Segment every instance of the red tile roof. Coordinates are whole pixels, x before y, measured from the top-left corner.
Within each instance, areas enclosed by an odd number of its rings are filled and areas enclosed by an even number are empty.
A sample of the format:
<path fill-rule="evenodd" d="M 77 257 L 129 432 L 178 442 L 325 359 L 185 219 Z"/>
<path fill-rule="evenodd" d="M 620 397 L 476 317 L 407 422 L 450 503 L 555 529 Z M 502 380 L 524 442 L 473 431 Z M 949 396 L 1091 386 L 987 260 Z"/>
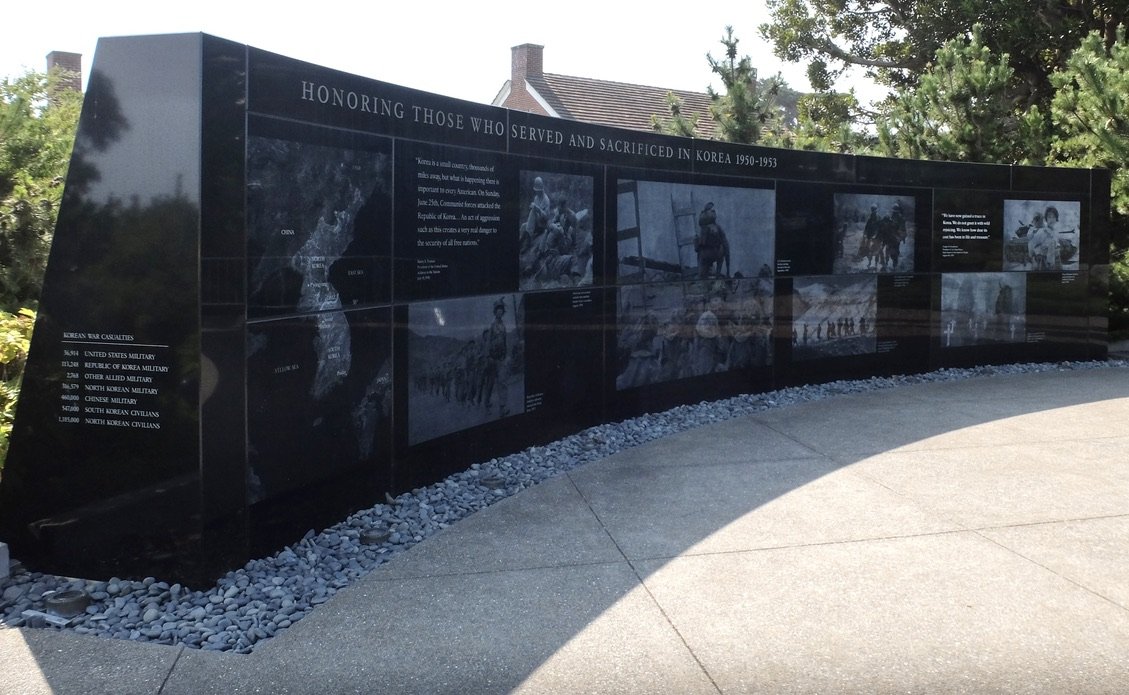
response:
<path fill-rule="evenodd" d="M 662 118 L 670 118 L 666 98 L 671 91 L 682 100 L 682 113 L 686 118 L 699 113 L 698 130 L 699 137 L 712 138 L 715 134 L 715 125 L 709 113 L 709 94 L 549 73 L 527 76 L 526 81 L 537 93 L 560 117 L 584 122 L 652 132 L 651 116 L 656 115 Z"/>

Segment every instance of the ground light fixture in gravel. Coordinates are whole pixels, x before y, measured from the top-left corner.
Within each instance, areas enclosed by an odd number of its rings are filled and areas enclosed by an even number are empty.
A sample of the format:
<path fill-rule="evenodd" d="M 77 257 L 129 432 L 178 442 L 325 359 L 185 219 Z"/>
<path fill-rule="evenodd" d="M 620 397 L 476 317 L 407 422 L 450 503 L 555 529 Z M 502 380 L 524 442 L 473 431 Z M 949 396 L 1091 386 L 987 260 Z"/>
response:
<path fill-rule="evenodd" d="M 782 406 L 912 384 L 953 381 L 971 377 L 1129 366 L 1129 361 L 1113 360 L 990 366 L 801 386 L 684 406 L 615 423 L 596 426 L 557 441 L 478 464 L 427 487 L 416 489 L 357 513 L 318 534 L 311 530 L 301 540 L 269 557 L 253 560 L 221 577 L 214 587 L 202 592 L 148 577 L 140 581 L 112 578 L 107 581 L 91 581 L 18 570 L 0 584 L 0 626 L 64 629 L 84 634 L 206 649 L 246 653 L 296 622 L 344 588 L 390 558 L 461 519 L 505 497 L 590 462 L 643 443 L 692 428 Z"/>

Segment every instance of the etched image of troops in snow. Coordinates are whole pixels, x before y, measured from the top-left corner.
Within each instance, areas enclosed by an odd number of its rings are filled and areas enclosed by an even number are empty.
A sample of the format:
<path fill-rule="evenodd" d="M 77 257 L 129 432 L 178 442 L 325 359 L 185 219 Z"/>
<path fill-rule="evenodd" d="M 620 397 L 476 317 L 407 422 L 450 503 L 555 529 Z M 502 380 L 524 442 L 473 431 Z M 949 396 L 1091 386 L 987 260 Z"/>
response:
<path fill-rule="evenodd" d="M 522 215 L 519 230 L 519 287 L 522 291 L 591 285 L 593 281 L 592 257 L 593 253 L 592 218 L 594 177 L 534 171 L 521 171 L 519 186 L 519 202 Z"/>
<path fill-rule="evenodd" d="M 834 234 L 833 273 L 840 274 L 871 272 L 912 272 L 914 268 L 915 204 L 914 197 L 871 194 L 840 193 L 834 195 Z"/>
<path fill-rule="evenodd" d="M 747 279 L 771 277 L 775 238 L 775 194 L 773 190 L 630 180 L 619 180 L 617 186 L 617 234 L 618 280 L 620 284 L 643 282 L 666 282 L 715 278 Z"/>
<path fill-rule="evenodd" d="M 766 365 L 772 362 L 773 291 L 771 278 L 752 279 L 716 279 L 677 283 L 633 285 L 619 288 L 617 309 L 616 388 L 622 390 L 653 384 Z"/>
<path fill-rule="evenodd" d="M 983 344 L 1024 342 L 1026 338 L 1026 274 L 1018 272 L 994 273 L 950 273 L 942 275 L 941 316 L 941 338 L 943 347 L 958 347 Z"/>
<path fill-rule="evenodd" d="M 874 353 L 877 345 L 876 319 L 877 315 L 877 278 L 864 276 L 815 276 L 794 279 L 792 302 L 793 317 L 791 339 L 793 360 L 800 360 Z"/>
<path fill-rule="evenodd" d="M 409 360 L 408 433 L 410 445 L 524 412 L 524 379 L 523 298 L 519 295 L 488 295 L 416 304 L 409 307 Z"/>

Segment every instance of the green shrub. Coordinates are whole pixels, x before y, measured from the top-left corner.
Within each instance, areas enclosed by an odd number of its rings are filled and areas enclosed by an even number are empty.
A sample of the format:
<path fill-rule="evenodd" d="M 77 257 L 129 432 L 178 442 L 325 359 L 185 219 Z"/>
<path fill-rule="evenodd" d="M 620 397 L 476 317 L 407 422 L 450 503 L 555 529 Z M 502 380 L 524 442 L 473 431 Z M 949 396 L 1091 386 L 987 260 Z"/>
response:
<path fill-rule="evenodd" d="M 9 438 L 14 422 L 16 405 L 36 314 L 32 309 L 22 308 L 16 314 L 0 311 L 0 474 L 2 472 L 8 449 Z"/>

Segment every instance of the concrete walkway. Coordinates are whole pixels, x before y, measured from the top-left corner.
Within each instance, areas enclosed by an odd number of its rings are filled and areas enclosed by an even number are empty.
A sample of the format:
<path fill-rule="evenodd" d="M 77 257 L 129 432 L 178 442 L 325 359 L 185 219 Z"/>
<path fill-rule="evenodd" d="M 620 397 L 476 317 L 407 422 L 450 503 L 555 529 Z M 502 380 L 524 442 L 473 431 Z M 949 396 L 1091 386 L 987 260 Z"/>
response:
<path fill-rule="evenodd" d="M 0 629 L 0 692 L 7 693 L 569 693 L 1097 693 L 1129 690 L 1129 368 L 981 378 L 905 387 L 783 408 L 699 429 L 632 449 L 508 498 L 397 557 L 248 656 L 83 637 L 51 630 Z"/>

